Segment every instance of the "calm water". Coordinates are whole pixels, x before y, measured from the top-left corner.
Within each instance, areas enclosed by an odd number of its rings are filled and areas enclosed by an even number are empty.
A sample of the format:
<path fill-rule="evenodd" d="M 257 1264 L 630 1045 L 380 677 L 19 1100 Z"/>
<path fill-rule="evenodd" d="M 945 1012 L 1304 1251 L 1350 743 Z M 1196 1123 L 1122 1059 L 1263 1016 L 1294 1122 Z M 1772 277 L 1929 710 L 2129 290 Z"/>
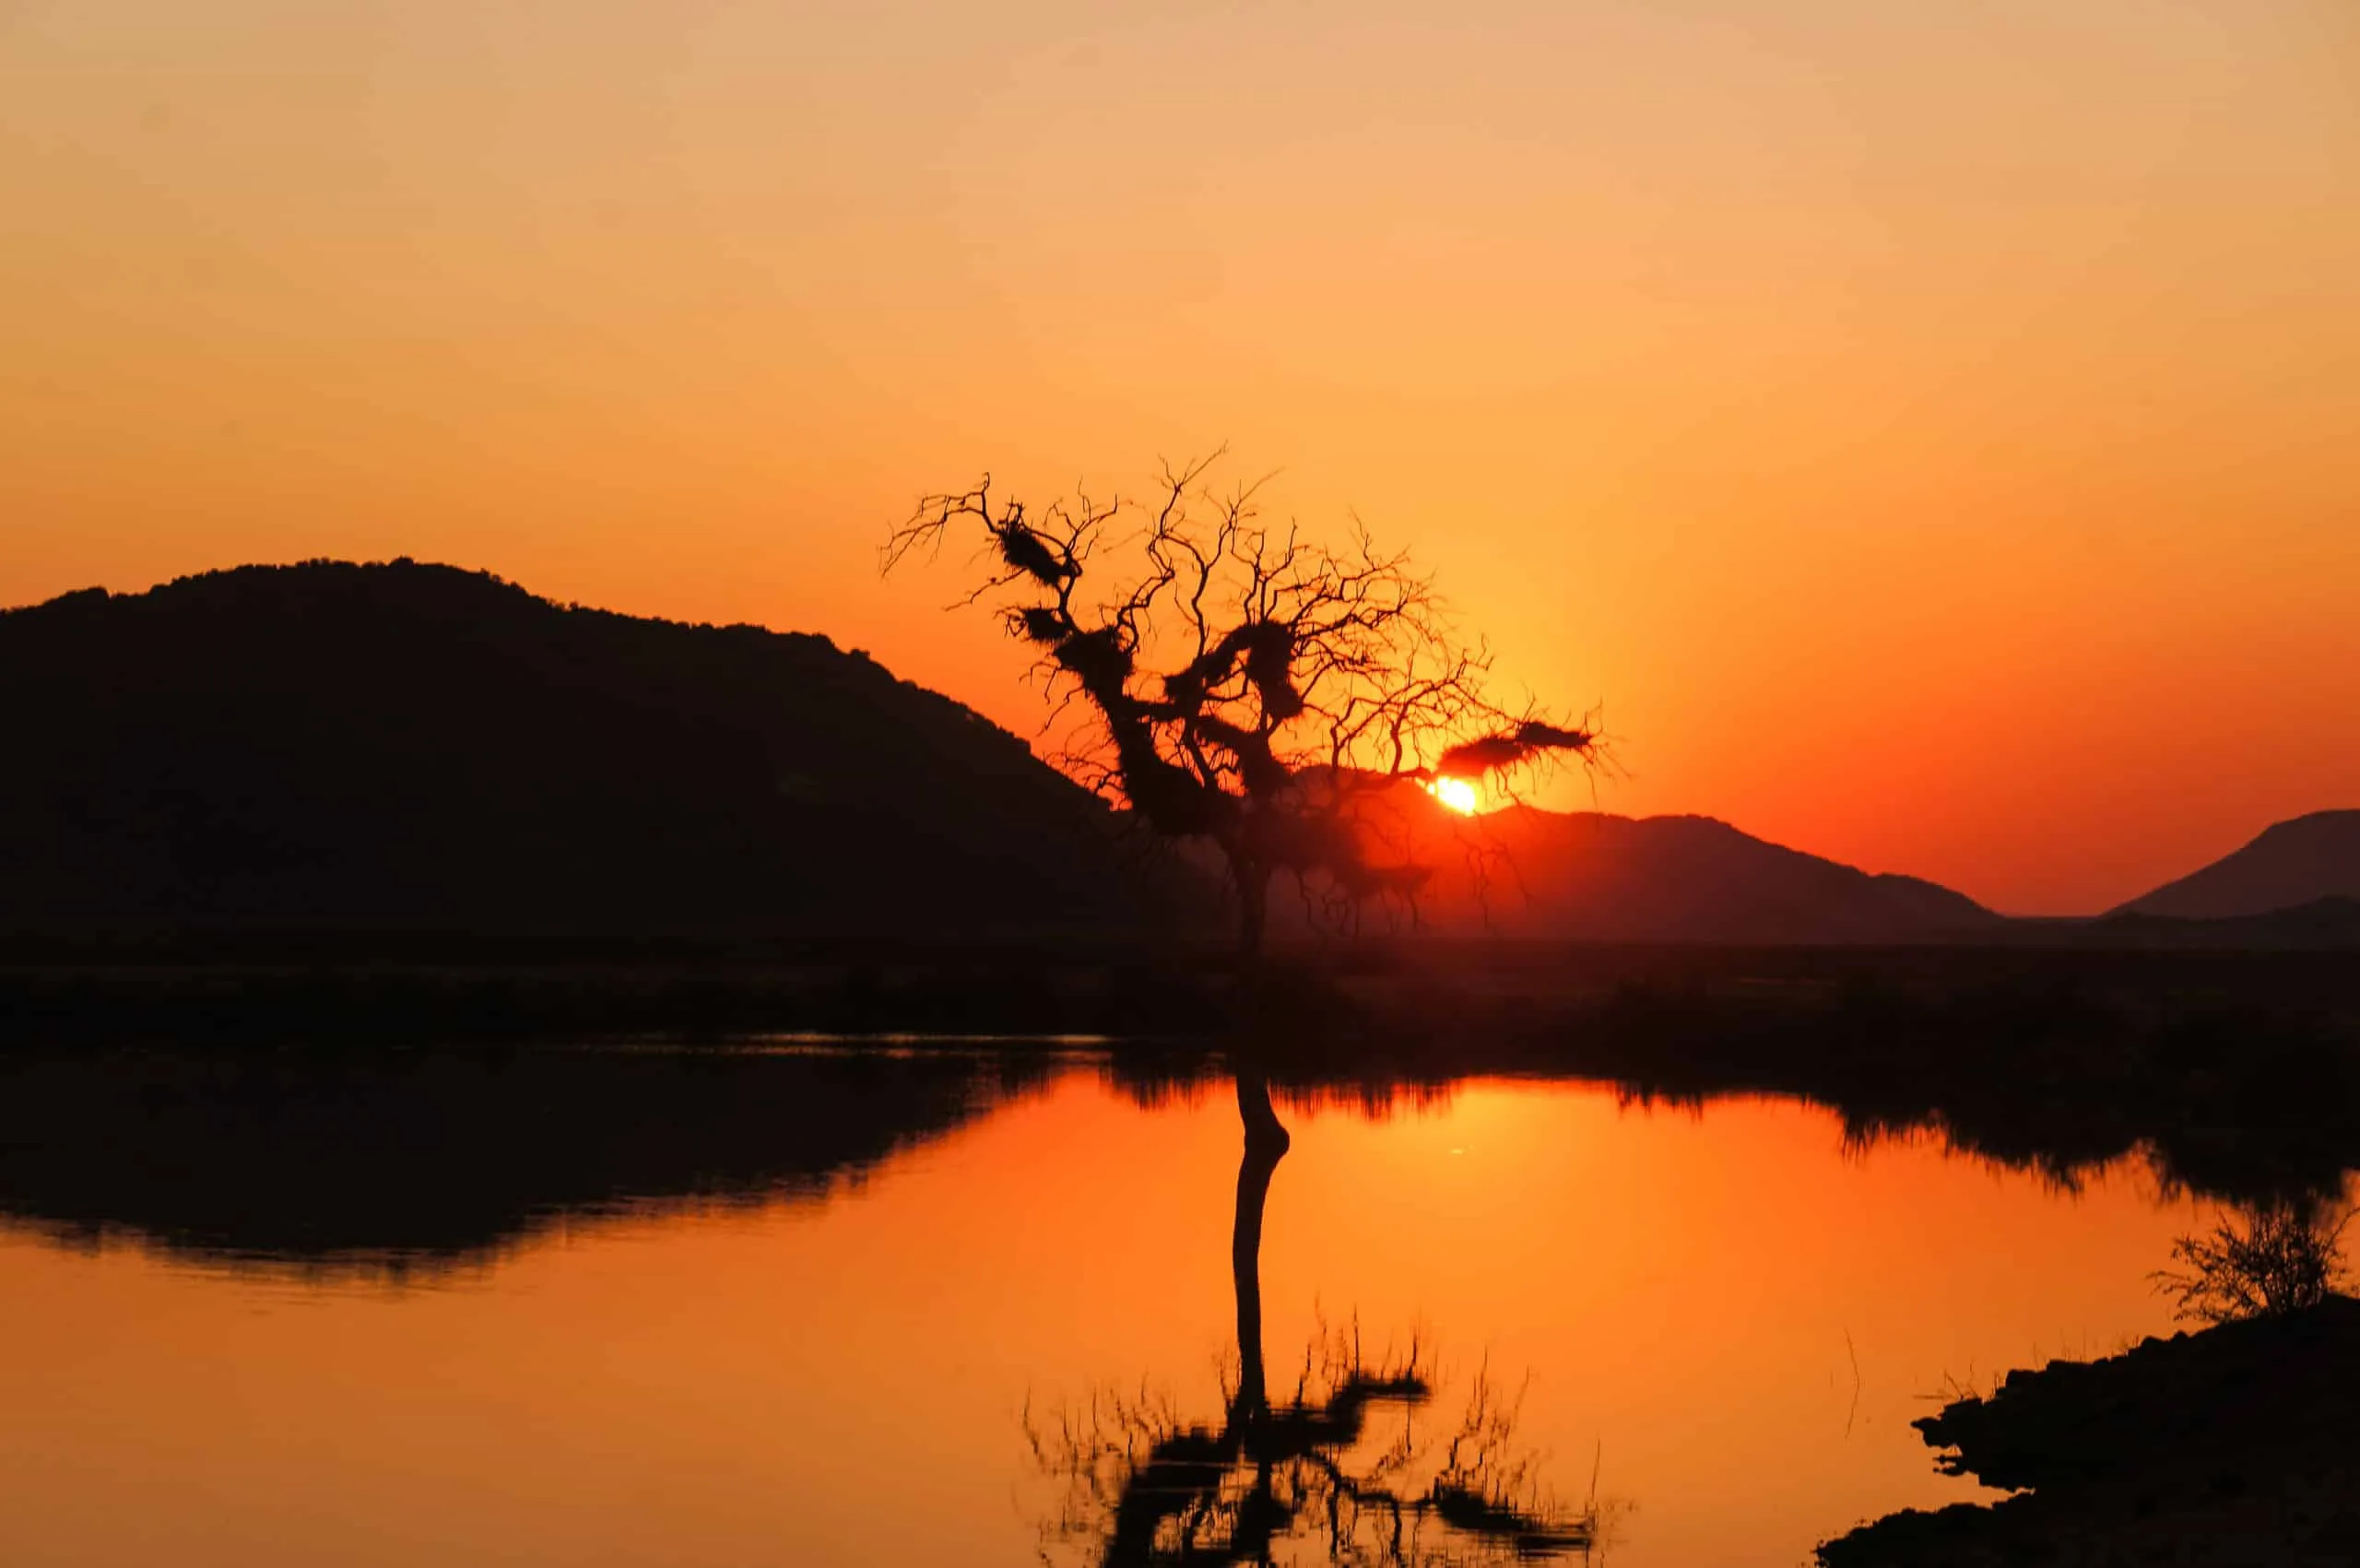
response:
<path fill-rule="evenodd" d="M 1057 1467 L 1060 1432 L 1112 1438 L 1117 1397 L 1216 1432 L 1238 1370 L 1232 1245 L 1242 1133 L 1229 1086 L 1127 1090 L 1086 1059 L 1016 1067 L 989 1060 L 547 1056 L 422 1065 L 357 1082 L 336 1067 L 17 1069 L 0 1093 L 0 1561 L 11 1564 L 1009 1564 L 1102 1559 L 1108 1520 Z M 1538 1491 L 1603 1514 L 1606 1562 L 1641 1565 L 1788 1563 L 1865 1516 L 1980 1495 L 1940 1475 L 1908 1423 L 1942 1395 L 2059 1353 L 2097 1354 L 2170 1324 L 2146 1277 L 2204 1211 L 2128 1167 L 2068 1190 L 1916 1140 L 1850 1149 L 1830 1113 L 1775 1100 L 1646 1110 L 1593 1084 L 1473 1080 L 1424 1102 L 1279 1103 L 1293 1138 L 1268 1187 L 1258 1269 L 1272 1398 L 1292 1394 L 1308 1349 L 1354 1326 L 1371 1362 L 1416 1342 L 1432 1394 L 1418 1407 L 1379 1401 L 1347 1461 L 1365 1467 L 1406 1433 L 1419 1448 L 1457 1430 L 1481 1381 Z M 1327 1561 L 1318 1529 L 1279 1560 Z"/>

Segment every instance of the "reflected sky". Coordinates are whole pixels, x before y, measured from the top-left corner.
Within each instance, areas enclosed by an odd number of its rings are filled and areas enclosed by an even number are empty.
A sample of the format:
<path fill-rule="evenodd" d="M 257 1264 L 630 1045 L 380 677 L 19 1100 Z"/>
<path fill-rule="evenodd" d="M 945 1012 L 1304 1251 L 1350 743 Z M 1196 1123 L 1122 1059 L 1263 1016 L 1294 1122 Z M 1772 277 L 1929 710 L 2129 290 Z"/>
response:
<path fill-rule="evenodd" d="M 1225 1083 L 1142 1096 L 1074 1063 L 978 1080 L 970 1059 L 947 1099 L 875 1091 L 871 1104 L 924 1105 L 929 1118 L 832 1161 L 820 1187 L 784 1148 L 841 1122 L 718 1081 L 778 1132 L 769 1166 L 716 1162 L 656 1208 L 617 1206 L 614 1182 L 584 1216 L 541 1207 L 506 1246 L 425 1274 L 243 1272 L 185 1241 L 65 1247 L 21 1219 L 0 1238 L 0 1559 L 88 1563 L 1034 1562 L 1059 1498 L 1025 1447 L 1023 1418 L 1121 1386 L 1216 1415 L 1237 1320 L 1229 1264 L 1240 1124 Z M 1432 1347 L 1446 1406 L 1479 1370 L 1524 1390 L 1517 1435 L 1561 1492 L 1622 1501 L 1610 1560 L 1647 1565 L 1790 1561 L 1865 1516 L 1978 1495 L 1935 1472 L 1908 1422 L 1943 1395 L 2057 1354 L 2097 1354 L 2170 1324 L 2146 1277 L 2206 1212 L 2135 1165 L 2095 1174 L 2076 1192 L 1916 1139 L 1848 1146 L 1835 1115 L 1788 1101 L 1641 1107 L 1599 1086 L 1489 1080 L 1370 1113 L 1332 1097 L 1281 1103 L 1294 1143 L 1269 1187 L 1260 1258 L 1265 1334 L 1275 1369 L 1336 1325 Z M 417 1148 L 407 1171 L 477 1170 L 456 1148 Z M 683 1102 L 649 1096 L 648 1114 L 680 1117 Z"/>

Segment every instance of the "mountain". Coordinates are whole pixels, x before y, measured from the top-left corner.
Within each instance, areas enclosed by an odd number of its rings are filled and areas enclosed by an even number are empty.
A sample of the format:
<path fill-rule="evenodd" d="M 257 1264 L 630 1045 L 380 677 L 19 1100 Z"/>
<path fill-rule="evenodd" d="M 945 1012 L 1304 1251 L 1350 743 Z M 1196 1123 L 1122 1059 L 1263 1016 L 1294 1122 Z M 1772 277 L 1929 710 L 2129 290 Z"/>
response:
<path fill-rule="evenodd" d="M 2007 923 L 1965 896 L 1917 878 L 1868 872 L 1752 837 L 1717 819 L 1698 816 L 1627 817 L 1597 812 L 1556 813 L 1521 806 L 1470 818 L 1453 814 L 1415 787 L 1403 786 L 1375 808 L 1368 831 L 1401 858 L 1433 869 L 1418 898 L 1420 925 L 1447 934 L 1483 932 L 1537 939 L 1755 943 L 1907 941 L 1997 933 Z M 1362 922 L 1381 927 L 1387 917 L 1380 911 Z"/>
<path fill-rule="evenodd" d="M 2360 808 L 2320 811 L 2273 824 L 2240 850 L 2120 906 L 2110 914 L 2205 920 L 2257 915 L 2334 898 L 2360 899 Z"/>
<path fill-rule="evenodd" d="M 488 574 L 403 561 L 235 568 L 122 596 L 93 589 L 0 615 L 0 699 L 9 761 L 0 772 L 0 931 L 50 937 L 399 932 L 564 940 L 983 931 L 1127 922 L 1151 903 L 1103 806 L 981 716 L 819 636 L 666 622 L 553 604 Z"/>
<path fill-rule="evenodd" d="M 1503 911 L 1505 927 L 1560 937 L 1604 936 L 1751 942 L 1888 940 L 1958 935 L 2000 925 L 2000 918 L 1965 896 L 1929 881 L 1903 875 L 1877 874 L 1754 838 L 1719 820 L 1697 815 L 1634 819 L 1593 812 L 1562 816 L 1519 809 L 1491 828 L 1530 900 Z"/>
<path fill-rule="evenodd" d="M 121 596 L 94 589 L 0 615 L 0 700 L 9 754 L 0 776 L 0 937 L 277 940 L 375 952 L 388 937 L 551 943 L 562 949 L 747 938 L 884 946 L 916 937 L 1086 935 L 1163 928 L 1192 899 L 1176 877 L 1150 873 L 1115 814 L 980 715 L 820 636 L 667 622 L 551 603 L 485 573 L 400 561 L 234 568 Z M 1906 940 L 1971 934 L 2001 923 L 1965 897 L 1910 878 L 1874 875 L 1757 840 L 1713 819 L 1509 811 L 1463 819 L 1406 784 L 1385 792 L 1372 832 L 1432 871 L 1419 901 L 1423 928 L 1546 938 L 1758 942 Z M 1398 909 L 1364 911 L 1363 931 L 1407 924 Z"/>

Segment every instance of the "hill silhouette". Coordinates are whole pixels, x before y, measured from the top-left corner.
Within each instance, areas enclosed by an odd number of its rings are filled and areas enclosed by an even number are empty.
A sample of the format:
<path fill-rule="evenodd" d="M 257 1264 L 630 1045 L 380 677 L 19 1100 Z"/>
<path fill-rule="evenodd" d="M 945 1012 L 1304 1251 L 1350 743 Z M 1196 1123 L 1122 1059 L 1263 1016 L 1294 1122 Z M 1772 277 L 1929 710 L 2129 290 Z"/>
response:
<path fill-rule="evenodd" d="M 0 698 L 9 713 L 13 766 L 0 776 L 0 932 L 74 937 L 418 933 L 610 940 L 1106 929 L 1157 921 L 1174 905 L 1174 885 L 1144 874 L 1113 812 L 974 712 L 814 635 L 672 623 L 554 604 L 488 574 L 407 561 L 234 568 L 121 596 L 93 589 L 0 616 Z M 1998 919 L 1962 896 L 1908 877 L 1879 877 L 1760 841 L 1705 817 L 1634 819 L 1516 808 L 1469 820 L 1405 785 L 1370 824 L 1435 871 L 1419 901 L 1424 927 L 1578 939 L 1759 941 L 1891 940 L 1977 930 Z"/>
<path fill-rule="evenodd" d="M 1481 932 L 1536 939 L 1748 943 L 1897 941 L 1990 934 L 2005 926 L 2002 918 L 1959 893 L 1917 878 L 1875 874 L 1758 839 L 1712 818 L 1688 815 L 1637 819 L 1600 812 L 1557 813 L 1519 805 L 1472 818 L 1451 812 L 1415 785 L 1402 785 L 1363 811 L 1363 828 L 1401 858 L 1432 869 L 1418 897 L 1418 925 L 1450 935 Z M 1387 914 L 1376 911 L 1362 922 L 1386 922 Z"/>
<path fill-rule="evenodd" d="M 0 710 L 7 713 L 10 765 L 0 772 L 0 932 L 77 935 L 430 932 L 490 937 L 638 938 L 995 930 L 1131 919 L 1151 903 L 1107 809 L 997 725 L 819 636 L 666 622 L 556 605 L 490 575 L 407 561 L 235 568 L 122 596 L 93 589 L 0 615 Z"/>
<path fill-rule="evenodd" d="M 2197 920 L 2217 920 L 2259 915 L 2329 899 L 2360 899 L 2360 808 L 2319 811 L 2274 824 L 2235 853 L 2118 907 L 2110 914 Z"/>
<path fill-rule="evenodd" d="M 0 772 L 0 937 L 182 942 L 211 937 L 379 950 L 393 936 L 551 941 L 562 949 L 685 941 L 792 940 L 830 945 L 1173 929 L 1204 891 L 1147 863 L 1117 814 L 978 714 L 818 635 L 668 622 L 555 604 L 483 572 L 404 561 L 237 567 L 126 595 L 92 589 L 0 615 L 0 701 L 8 715 L 11 767 Z M 1914 941 L 1998 934 L 2007 923 L 1962 895 L 1914 878 L 1871 874 L 1754 838 L 1711 818 L 1555 813 L 1518 807 L 1470 819 L 1406 784 L 1372 801 L 1363 825 L 1399 856 L 1431 868 L 1417 906 L 1365 907 L 1345 925 L 1570 940 L 1785 943 Z"/>

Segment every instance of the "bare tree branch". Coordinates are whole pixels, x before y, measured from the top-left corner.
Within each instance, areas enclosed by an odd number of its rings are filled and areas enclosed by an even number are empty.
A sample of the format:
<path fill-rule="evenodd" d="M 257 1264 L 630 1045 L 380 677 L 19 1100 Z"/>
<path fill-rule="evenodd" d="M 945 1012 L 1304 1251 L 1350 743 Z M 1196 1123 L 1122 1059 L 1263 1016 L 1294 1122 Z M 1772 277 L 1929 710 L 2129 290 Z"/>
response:
<path fill-rule="evenodd" d="M 1166 837 L 1208 839 L 1221 850 L 1239 901 L 1241 936 L 1249 952 L 1261 945 L 1269 881 L 1283 871 L 1318 888 L 1323 908 L 1415 894 L 1430 869 L 1380 853 L 1362 806 L 1386 790 L 1446 779 L 1487 780 L 1511 795 L 1520 774 L 1566 759 L 1591 767 L 1603 754 L 1594 724 L 1564 722 L 1528 704 L 1512 711 L 1489 694 L 1490 650 L 1458 637 L 1444 600 L 1404 552 L 1384 552 L 1356 519 L 1348 541 L 1334 548 L 1261 522 L 1256 507 L 1260 480 L 1217 493 L 1207 480 L 1221 454 L 1162 469 L 1151 502 L 1095 501 L 1085 492 L 1039 510 L 995 496 L 988 474 L 973 489 L 926 496 L 880 552 L 888 573 L 920 553 L 931 560 L 952 533 L 978 536 L 977 584 L 962 604 L 991 602 L 1009 635 L 1038 651 L 1033 670 L 1055 711 L 1081 697 L 1095 721 L 1058 764 Z"/>

